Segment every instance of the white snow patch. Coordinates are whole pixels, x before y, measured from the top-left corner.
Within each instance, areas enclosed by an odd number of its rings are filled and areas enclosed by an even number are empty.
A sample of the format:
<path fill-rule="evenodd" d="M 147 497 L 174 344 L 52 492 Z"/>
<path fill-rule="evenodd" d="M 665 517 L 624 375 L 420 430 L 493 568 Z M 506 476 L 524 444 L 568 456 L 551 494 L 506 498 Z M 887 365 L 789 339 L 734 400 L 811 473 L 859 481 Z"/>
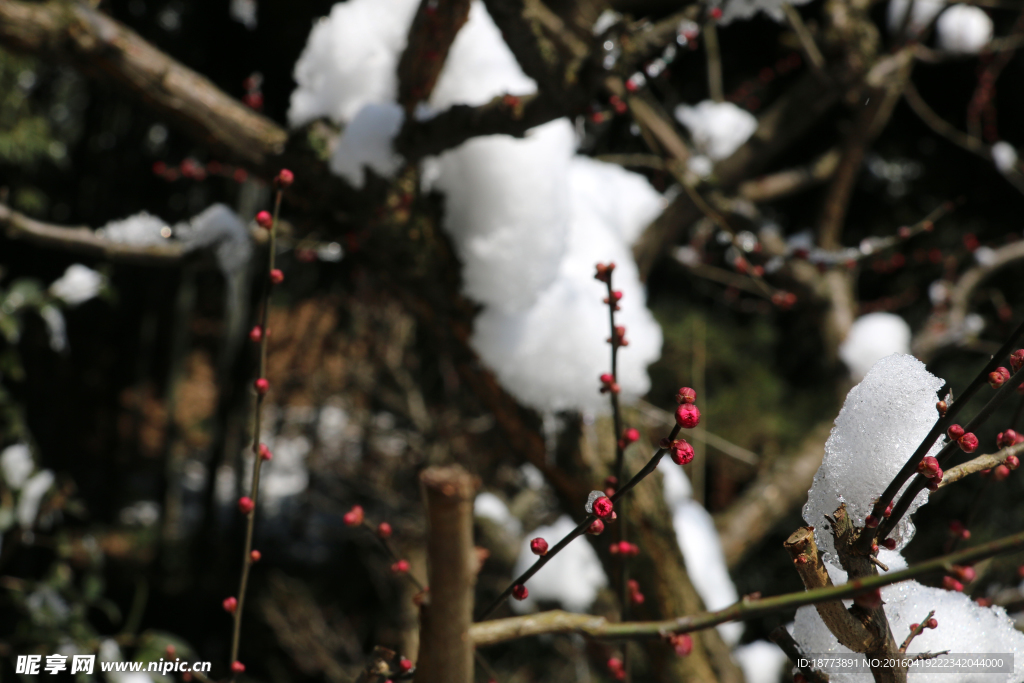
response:
<path fill-rule="evenodd" d="M 593 602 L 599 589 L 608 583 L 597 554 L 585 538 L 578 538 L 551 559 L 526 585 L 530 595 L 523 601 L 511 600 L 513 611 L 523 613 L 533 610 L 539 601 L 560 603 L 566 610 L 573 612 L 585 612 Z M 528 538 L 524 538 L 513 572 L 517 576 L 530 567 L 537 558 L 530 549 L 530 539 L 543 536 L 552 546 L 577 527 L 569 515 L 562 515 L 551 526 L 542 526 L 527 534 Z"/>
<path fill-rule="evenodd" d="M 878 360 L 895 353 L 910 353 L 911 331 L 909 326 L 901 316 L 885 312 L 876 312 L 864 315 L 856 319 L 852 325 L 848 335 L 839 348 L 839 357 L 846 364 L 855 380 L 861 380 Z"/>
<path fill-rule="evenodd" d="M 366 179 L 364 166 L 368 166 L 383 177 L 392 177 L 401 165 L 401 156 L 394 151 L 392 143 L 404 122 L 404 112 L 397 104 L 369 104 L 363 106 L 344 130 L 331 156 L 330 171 L 346 179 L 354 188 L 361 189 Z"/>
<path fill-rule="evenodd" d="M 9 487 L 13 490 L 20 490 L 35 468 L 29 447 L 23 443 L 18 443 L 7 447 L 0 454 L 0 472 Z"/>
<path fill-rule="evenodd" d="M 788 657 L 778 646 L 771 642 L 764 640 L 760 640 L 737 647 L 733 652 L 733 657 L 743 671 L 746 683 L 780 683 L 788 669 Z"/>
<path fill-rule="evenodd" d="M 231 18 L 244 25 L 247 29 L 252 30 L 256 29 L 258 25 L 258 6 L 256 0 L 231 0 L 229 11 Z"/>
<path fill-rule="evenodd" d="M 34 475 L 24 483 L 18 501 L 16 513 L 20 525 L 25 529 L 31 529 L 38 514 L 39 508 L 43 498 L 55 481 L 54 473 L 49 470 L 43 470 Z"/>
<path fill-rule="evenodd" d="M 994 163 L 999 171 L 1005 174 L 1017 169 L 1018 159 L 1018 155 L 1016 149 L 1010 144 L 1004 141 L 999 141 L 992 146 L 991 151 Z"/>
<path fill-rule="evenodd" d="M 706 99 L 695 106 L 679 105 L 675 110 L 675 117 L 689 130 L 694 143 L 699 150 L 714 162 L 728 157 L 747 141 L 757 128 L 757 119 L 749 112 L 730 102 L 716 102 Z"/>
<path fill-rule="evenodd" d="M 522 532 L 522 526 L 520 520 L 513 516 L 505 502 L 493 493 L 487 492 L 482 492 L 474 499 L 474 516 L 491 520 L 502 527 L 509 533 L 518 537 Z"/>
<path fill-rule="evenodd" d="M 50 285 L 49 291 L 51 295 L 61 300 L 69 306 L 77 306 L 97 296 L 104 282 L 103 276 L 95 270 L 81 264 L 71 264 L 61 277 Z"/>
<path fill-rule="evenodd" d="M 850 391 L 825 447 L 823 462 L 816 473 L 803 514 L 805 521 L 815 528 L 816 541 L 826 560 L 835 564 L 833 539 L 823 523 L 825 514 L 832 515 L 842 502 L 846 503 L 850 518 L 856 526 L 862 526 L 875 498 L 879 496 L 924 438 L 938 417 L 935 407 L 937 392 L 944 382 L 926 370 L 924 364 L 909 355 L 894 354 L 877 362 L 862 381 Z M 909 542 L 915 530 L 909 516 L 927 501 L 927 491 L 921 491 L 891 535 L 900 549 Z M 942 445 L 941 438 L 929 452 L 933 455 Z"/>
<path fill-rule="evenodd" d="M 294 77 L 299 87 L 292 93 L 288 115 L 289 124 L 296 127 L 320 117 L 326 117 L 338 123 L 350 121 L 365 104 L 394 101 L 397 93 L 397 66 L 419 0 L 350 0 L 334 5 L 329 15 L 320 19 L 314 24 L 306 45 L 295 66 Z"/>
<path fill-rule="evenodd" d="M 993 37 L 993 22 L 986 12 L 978 7 L 962 4 L 957 4 L 945 10 L 936 22 L 937 44 L 940 49 L 953 53 L 970 54 L 980 53 Z"/>
<path fill-rule="evenodd" d="M 160 218 L 144 211 L 123 219 L 112 221 L 97 230 L 98 234 L 109 240 L 119 243 L 140 246 L 147 246 L 166 243 L 167 239 L 160 233 L 168 227 L 167 223 Z"/>

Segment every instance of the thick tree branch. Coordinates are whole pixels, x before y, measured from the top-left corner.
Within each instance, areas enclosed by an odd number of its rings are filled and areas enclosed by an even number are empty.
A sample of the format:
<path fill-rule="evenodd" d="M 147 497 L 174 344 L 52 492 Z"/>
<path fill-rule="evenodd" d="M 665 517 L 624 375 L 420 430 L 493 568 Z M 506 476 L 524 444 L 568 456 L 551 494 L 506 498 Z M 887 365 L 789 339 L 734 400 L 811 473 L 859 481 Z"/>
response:
<path fill-rule="evenodd" d="M 421 0 L 408 37 L 407 46 L 398 65 L 398 100 L 409 119 L 418 103 L 427 99 L 433 90 L 455 36 L 468 18 L 470 7 L 470 0 Z"/>

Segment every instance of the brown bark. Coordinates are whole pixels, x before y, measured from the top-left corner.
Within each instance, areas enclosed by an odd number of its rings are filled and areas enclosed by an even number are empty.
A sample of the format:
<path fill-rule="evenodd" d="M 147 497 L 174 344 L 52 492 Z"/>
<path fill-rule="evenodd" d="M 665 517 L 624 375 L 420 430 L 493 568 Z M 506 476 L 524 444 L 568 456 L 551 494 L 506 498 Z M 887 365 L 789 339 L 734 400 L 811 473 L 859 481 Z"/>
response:
<path fill-rule="evenodd" d="M 403 53 L 398 68 L 398 100 L 409 118 L 418 103 L 426 100 L 430 95 L 444 64 L 449 50 L 459 30 L 468 19 L 470 4 L 469 0 L 421 0 L 409 34 L 407 47 Z"/>
<path fill-rule="evenodd" d="M 473 545 L 473 502 L 480 481 L 459 466 L 427 468 L 419 477 L 425 492 L 428 525 L 427 548 L 428 553 L 429 601 L 423 608 L 419 655 L 415 680 L 419 683 L 471 683 L 473 679 L 473 645 L 469 638 L 469 630 L 473 616 L 474 591 L 478 562 Z"/>

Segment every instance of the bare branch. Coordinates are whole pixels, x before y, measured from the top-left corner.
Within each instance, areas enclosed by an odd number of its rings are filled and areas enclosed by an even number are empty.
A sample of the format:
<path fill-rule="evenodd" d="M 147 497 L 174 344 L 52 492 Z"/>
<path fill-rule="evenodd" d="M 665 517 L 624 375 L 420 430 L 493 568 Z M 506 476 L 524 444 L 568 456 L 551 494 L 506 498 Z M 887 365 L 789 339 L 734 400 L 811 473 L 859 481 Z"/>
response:
<path fill-rule="evenodd" d="M 987 454 L 976 457 L 969 461 L 944 471 L 942 480 L 939 484 L 940 488 L 956 482 L 970 474 L 994 468 L 1004 463 L 1011 456 L 1018 456 L 1024 452 L 1024 444 L 1019 444 L 1002 449 L 994 454 Z"/>

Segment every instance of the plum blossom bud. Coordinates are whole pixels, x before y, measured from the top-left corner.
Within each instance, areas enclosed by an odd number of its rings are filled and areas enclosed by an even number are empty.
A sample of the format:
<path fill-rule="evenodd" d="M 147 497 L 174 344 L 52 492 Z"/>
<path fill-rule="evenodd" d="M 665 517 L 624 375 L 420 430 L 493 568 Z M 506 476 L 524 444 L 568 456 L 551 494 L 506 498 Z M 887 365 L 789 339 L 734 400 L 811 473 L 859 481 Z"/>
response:
<path fill-rule="evenodd" d="M 238 601 L 234 596 L 223 599 L 222 606 L 225 611 L 230 614 L 234 614 L 237 608 Z"/>
<path fill-rule="evenodd" d="M 893 509 L 893 503 L 890 502 L 883 512 L 883 517 L 888 518 L 891 516 Z"/>
<path fill-rule="evenodd" d="M 917 469 L 920 474 L 929 479 L 936 479 L 937 477 L 941 477 L 941 469 L 936 458 L 932 456 L 925 456 L 918 465 Z"/>
<path fill-rule="evenodd" d="M 896 539 L 891 538 L 887 538 L 882 541 L 882 545 L 889 550 L 895 550 L 897 545 Z"/>
<path fill-rule="evenodd" d="M 259 445 L 259 455 L 262 460 L 267 461 L 272 459 L 273 455 L 269 448 L 264 442 Z"/>
<path fill-rule="evenodd" d="M 639 440 L 640 435 L 638 430 L 634 428 L 628 428 L 623 431 L 622 440 L 626 445 L 631 444 Z"/>
<path fill-rule="evenodd" d="M 694 457 L 694 450 L 690 444 L 683 439 L 679 439 L 672 442 L 669 448 L 670 456 L 675 463 L 679 465 L 685 465 L 691 462 Z"/>
<path fill-rule="evenodd" d="M 925 628 L 933 629 L 937 628 L 938 624 L 937 619 L 931 617 L 925 624 Z"/>
<path fill-rule="evenodd" d="M 609 497 L 603 495 L 596 499 L 593 504 L 593 514 L 602 519 L 608 518 L 613 512 L 613 503 Z"/>
<path fill-rule="evenodd" d="M 392 528 L 390 524 L 386 522 L 381 522 L 378 526 L 377 530 L 377 534 L 379 538 L 385 539 L 390 538 L 392 534 Z"/>
<path fill-rule="evenodd" d="M 270 212 L 264 210 L 257 213 L 255 220 L 258 225 L 263 228 L 268 230 L 272 228 L 273 224 L 273 218 Z"/>
<path fill-rule="evenodd" d="M 358 526 L 362 524 L 365 518 L 364 509 L 359 505 L 354 505 L 343 517 L 343 521 L 347 526 L 352 527 Z"/>
<path fill-rule="evenodd" d="M 1008 469 L 1013 470 L 1017 469 L 1019 466 L 1019 458 L 1014 455 L 1010 455 L 1005 459 L 1004 464 Z"/>
<path fill-rule="evenodd" d="M 700 416 L 700 411 L 694 404 L 684 403 L 679 405 L 675 413 L 676 422 L 680 426 L 687 429 L 691 429 L 695 427 L 699 424 Z"/>
<path fill-rule="evenodd" d="M 512 595 L 515 599 L 520 601 L 524 600 L 528 597 L 529 593 L 527 587 L 521 584 L 517 584 L 513 586 Z"/>
<path fill-rule="evenodd" d="M 976 578 L 976 570 L 970 566 L 953 565 L 952 571 L 961 582 L 969 583 Z"/>
<path fill-rule="evenodd" d="M 1014 429 L 1008 429 L 997 434 L 997 448 L 1005 448 L 1015 444 L 1018 436 Z"/>
<path fill-rule="evenodd" d="M 988 374 L 988 381 L 991 387 L 995 389 L 1001 386 L 1010 379 L 1010 372 L 1004 367 L 999 367 L 994 371 Z"/>
<path fill-rule="evenodd" d="M 971 453 L 977 449 L 979 443 L 977 438 L 973 433 L 967 432 L 957 440 L 961 448 L 964 452 Z"/>
<path fill-rule="evenodd" d="M 544 539 L 539 537 L 531 540 L 530 543 L 530 549 L 535 555 L 542 556 L 546 555 L 548 551 L 548 542 Z"/>
<path fill-rule="evenodd" d="M 249 339 L 254 343 L 258 343 L 262 340 L 263 336 L 263 332 L 262 327 L 258 326 L 254 326 L 251 330 L 249 334 Z"/>
<path fill-rule="evenodd" d="M 596 270 L 595 279 L 604 282 L 610 282 L 611 274 L 614 270 L 615 264 L 613 262 L 606 264 L 598 263 L 596 266 Z"/>
<path fill-rule="evenodd" d="M 249 496 L 243 496 L 239 498 L 237 505 L 241 513 L 246 515 L 251 513 L 255 508 L 255 503 Z"/>
<path fill-rule="evenodd" d="M 245 669 L 244 664 L 237 660 L 231 663 L 231 671 L 236 674 L 244 673 Z"/>
<path fill-rule="evenodd" d="M 600 389 L 600 393 L 606 393 L 619 394 L 619 386 L 615 381 L 613 375 L 606 373 L 600 376 L 600 380 L 602 384 L 602 388 Z"/>
<path fill-rule="evenodd" d="M 961 426 L 957 424 L 952 424 L 947 430 L 947 435 L 950 440 L 953 441 L 959 440 L 964 434 L 964 430 Z"/>
<path fill-rule="evenodd" d="M 854 601 L 855 604 L 864 609 L 874 609 L 880 607 L 882 603 L 882 600 L 879 588 L 874 588 L 855 596 Z"/>
<path fill-rule="evenodd" d="M 402 657 L 399 661 L 399 668 L 403 673 L 409 671 L 413 668 L 413 664 L 408 658 Z"/>
<path fill-rule="evenodd" d="M 1010 359 L 1010 365 L 1014 372 L 1020 369 L 1024 364 L 1024 349 L 1018 349 L 1011 354 Z"/>
<path fill-rule="evenodd" d="M 263 378 L 258 378 L 254 383 L 254 387 L 258 395 L 264 395 L 268 392 L 269 388 L 269 383 L 267 379 Z"/>
<path fill-rule="evenodd" d="M 869 514 L 865 519 L 865 528 L 876 528 L 879 524 L 879 519 L 875 516 Z"/>
<path fill-rule="evenodd" d="M 605 526 L 603 521 L 599 519 L 593 521 L 587 530 L 586 534 L 597 536 L 604 532 Z"/>
<path fill-rule="evenodd" d="M 669 637 L 669 642 L 676 654 L 681 657 L 684 657 L 688 655 L 692 652 L 693 646 L 692 637 L 688 634 L 677 634 Z"/>
<path fill-rule="evenodd" d="M 410 565 L 408 561 L 404 559 L 400 559 L 391 565 L 390 569 L 392 573 L 399 574 L 403 574 L 408 572 L 410 568 Z"/>
<path fill-rule="evenodd" d="M 676 402 L 680 404 L 694 404 L 696 400 L 696 394 L 695 390 L 689 387 L 681 387 L 677 393 L 676 398 Z"/>
<path fill-rule="evenodd" d="M 942 585 L 944 589 L 958 592 L 962 592 L 964 588 L 962 583 L 958 581 L 954 578 L 950 576 L 945 576 L 942 581 Z"/>
<path fill-rule="evenodd" d="M 250 553 L 250 560 L 252 563 L 256 563 L 260 561 L 262 557 L 261 551 L 257 550 L 252 550 Z"/>
<path fill-rule="evenodd" d="M 281 169 L 274 181 L 275 185 L 281 188 L 288 188 L 294 181 L 294 175 L 289 169 Z"/>
<path fill-rule="evenodd" d="M 936 403 L 936 408 L 941 418 L 945 415 L 948 409 L 948 405 L 945 401 L 941 400 Z"/>
<path fill-rule="evenodd" d="M 277 285 L 281 284 L 284 280 L 283 272 L 279 269 L 272 269 L 269 273 L 269 279 L 272 284 Z"/>
<path fill-rule="evenodd" d="M 1004 465 L 999 465 L 993 469 L 992 477 L 996 481 L 1003 481 L 1008 477 L 1010 473 L 1010 469 Z"/>

